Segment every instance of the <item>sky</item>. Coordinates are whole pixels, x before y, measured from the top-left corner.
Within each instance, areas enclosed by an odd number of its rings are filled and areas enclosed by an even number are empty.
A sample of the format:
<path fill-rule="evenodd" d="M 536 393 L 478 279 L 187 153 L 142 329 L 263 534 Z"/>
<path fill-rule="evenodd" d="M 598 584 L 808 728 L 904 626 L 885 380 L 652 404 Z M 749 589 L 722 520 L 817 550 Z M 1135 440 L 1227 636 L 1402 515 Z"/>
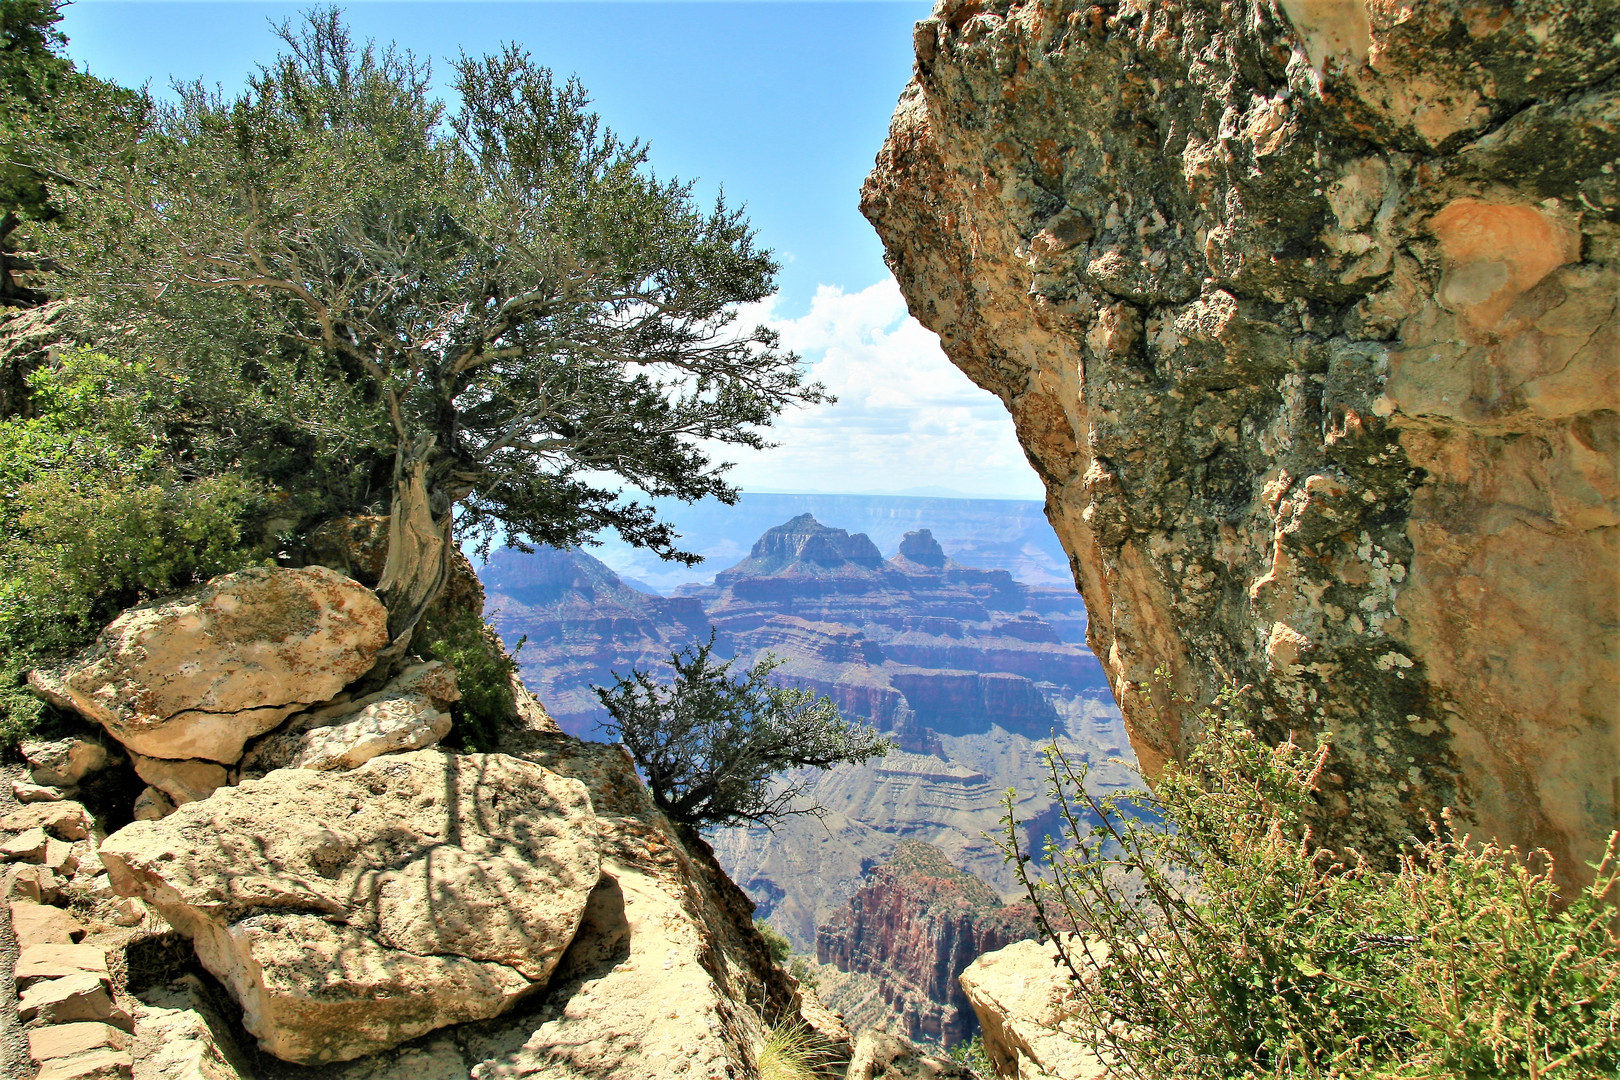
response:
<path fill-rule="evenodd" d="M 744 204 L 760 238 L 782 264 L 776 296 L 745 314 L 775 327 L 840 401 L 785 415 L 771 435 L 778 447 L 761 453 L 738 451 L 731 479 L 746 490 L 958 495 L 1041 499 L 1041 485 L 1021 453 L 1004 407 L 948 363 L 933 335 L 908 317 L 876 235 L 857 210 L 859 187 L 882 143 L 895 102 L 911 73 L 911 26 L 931 8 L 922 2 L 500 3 L 365 2 L 344 5 L 356 37 L 391 41 L 433 60 L 438 77 L 461 50 L 476 56 L 515 41 L 556 72 L 579 75 L 609 128 L 649 143 L 651 165 L 660 176 L 692 180 L 705 203 L 723 189 L 729 202 Z M 278 51 L 270 24 L 294 17 L 307 5 L 236 2 L 147 3 L 130 0 L 79 0 L 65 10 L 70 57 L 96 75 L 163 94 L 176 79 L 239 89 L 246 73 Z"/>

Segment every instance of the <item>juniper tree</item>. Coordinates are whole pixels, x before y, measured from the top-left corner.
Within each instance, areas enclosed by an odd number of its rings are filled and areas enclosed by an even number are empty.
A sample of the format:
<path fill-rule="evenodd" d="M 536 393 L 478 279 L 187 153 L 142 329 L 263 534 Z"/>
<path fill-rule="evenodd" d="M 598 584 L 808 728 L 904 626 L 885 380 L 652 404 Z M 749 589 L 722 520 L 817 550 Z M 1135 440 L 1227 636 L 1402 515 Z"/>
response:
<path fill-rule="evenodd" d="M 825 769 L 840 763 L 860 763 L 887 753 L 892 742 L 868 725 L 844 720 L 831 699 L 802 688 L 774 684 L 770 676 L 783 662 L 768 654 L 740 675 L 730 674 L 733 662 L 713 659 L 713 635 L 707 642 L 674 651 L 668 663 L 673 677 L 666 686 L 641 669 L 617 677 L 613 688 L 593 688 L 612 718 L 605 727 L 620 739 L 641 770 L 656 805 L 676 820 L 697 827 L 743 824 L 770 824 L 784 816 L 805 813 L 820 816 L 824 809 L 801 801 L 807 790 L 803 781 L 772 783 L 784 771 L 808 767 Z"/>
<path fill-rule="evenodd" d="M 640 141 L 624 142 L 601 125 L 577 79 L 559 81 L 517 48 L 454 62 L 450 105 L 430 96 L 428 67 L 407 52 L 354 43 L 335 10 L 280 28 L 286 51 L 233 97 L 186 85 L 138 131 L 56 159 L 78 227 L 57 236 L 83 330 L 227 387 L 247 383 L 356 474 L 385 473 L 391 529 L 381 590 L 398 650 L 446 578 L 454 521 L 463 537 L 574 545 L 609 527 L 668 558 L 694 562 L 648 505 L 621 496 L 626 484 L 653 496 L 736 498 L 705 443 L 765 447 L 764 430 L 785 407 L 825 400 L 769 329 L 738 326 L 735 307 L 769 295 L 777 266 L 738 209 L 697 206 L 690 184 L 656 178 Z"/>

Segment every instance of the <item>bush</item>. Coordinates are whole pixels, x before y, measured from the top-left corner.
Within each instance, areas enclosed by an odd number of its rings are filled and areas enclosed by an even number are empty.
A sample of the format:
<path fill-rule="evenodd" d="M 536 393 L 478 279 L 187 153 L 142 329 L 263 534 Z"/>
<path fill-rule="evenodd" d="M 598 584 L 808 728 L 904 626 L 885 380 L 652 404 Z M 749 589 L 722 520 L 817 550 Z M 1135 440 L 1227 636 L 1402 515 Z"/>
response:
<path fill-rule="evenodd" d="M 640 768 L 657 806 L 673 819 L 694 827 L 770 823 L 789 814 L 825 812 L 818 806 L 794 805 L 806 790 L 802 781 L 773 784 L 773 778 L 791 768 L 827 768 L 842 762 L 859 763 L 886 753 L 892 744 L 868 725 L 843 721 L 831 700 L 803 689 L 770 684 L 769 675 L 784 662 L 768 655 L 739 678 L 728 674 L 732 663 L 712 660 L 713 634 L 706 644 L 675 651 L 669 662 L 675 678 L 667 689 L 641 670 L 617 678 L 613 689 L 594 688 L 611 716 L 605 728 L 620 738 Z"/>
<path fill-rule="evenodd" d="M 412 638 L 415 648 L 427 658 L 440 660 L 455 668 L 461 699 L 452 706 L 453 731 L 450 741 L 459 748 L 487 752 L 496 748 L 500 726 L 517 715 L 511 679 L 518 669 L 516 658 L 507 652 L 495 631 L 471 608 L 448 613 L 436 606 L 425 615 Z"/>
<path fill-rule="evenodd" d="M 12 746 L 39 722 L 42 707 L 21 685 L 28 668 L 67 656 L 85 645 L 123 608 L 189 587 L 263 558 L 269 549 L 247 537 L 246 523 L 269 503 L 265 485 L 231 470 L 204 472 L 174 449 L 152 423 L 162 406 L 150 393 L 110 385 L 110 377 L 123 373 L 139 383 L 141 370 L 84 354 L 30 377 L 37 416 L 0 423 L 0 698 L 0 745 Z"/>
<path fill-rule="evenodd" d="M 949 1048 L 948 1055 L 951 1060 L 959 1064 L 967 1066 L 980 1080 L 995 1080 L 998 1075 L 984 1047 L 982 1035 L 975 1035 L 971 1039 L 960 1042 Z"/>
<path fill-rule="evenodd" d="M 1008 803 L 1004 845 L 1075 988 L 1069 1028 L 1119 1074 L 1151 1080 L 1227 1080 L 1238 1077 L 1612 1077 L 1620 1073 L 1620 941 L 1615 935 L 1616 837 L 1589 887 L 1569 897 L 1559 893 L 1546 852 L 1529 855 L 1459 835 L 1448 815 L 1429 841 L 1414 841 L 1393 871 L 1376 870 L 1352 853 L 1335 853 L 1318 846 L 1304 821 L 1329 747 L 1266 746 L 1240 722 L 1241 698 L 1230 691 L 1202 715 L 1205 737 L 1183 766 L 1169 766 L 1151 792 L 1094 797 L 1084 789 L 1085 772 L 1053 747 L 1047 750 L 1051 792 L 1064 815 L 1060 839 L 1047 839 L 1045 873 L 1034 870 Z M 1090 940 L 1054 932 L 1065 924 L 1085 927 Z M 1145 819 L 1135 807 L 1151 808 L 1161 820 Z"/>
<path fill-rule="evenodd" d="M 769 955 L 776 966 L 785 970 L 800 983 L 813 989 L 818 986 L 819 978 L 808 957 L 794 952 L 792 945 L 785 935 L 763 920 L 755 919 L 753 924 L 765 941 Z"/>

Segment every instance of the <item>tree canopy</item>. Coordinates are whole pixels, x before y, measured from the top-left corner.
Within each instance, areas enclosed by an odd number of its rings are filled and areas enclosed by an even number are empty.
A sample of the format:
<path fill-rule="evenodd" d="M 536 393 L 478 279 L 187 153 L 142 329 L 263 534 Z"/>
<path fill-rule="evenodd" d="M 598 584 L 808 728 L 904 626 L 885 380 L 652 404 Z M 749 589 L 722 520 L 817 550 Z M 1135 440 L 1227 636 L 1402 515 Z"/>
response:
<path fill-rule="evenodd" d="M 784 408 L 826 400 L 768 328 L 737 325 L 736 306 L 769 296 L 777 266 L 737 208 L 697 206 L 690 184 L 656 178 L 644 144 L 623 141 L 599 123 L 578 80 L 559 81 L 517 48 L 454 62 L 450 103 L 431 98 L 428 66 L 404 51 L 354 42 L 335 10 L 280 28 L 286 51 L 230 99 L 196 85 L 179 87 L 175 104 L 148 103 L 146 117 L 69 148 L 42 148 L 45 169 L 62 180 L 63 223 L 50 236 L 82 337 L 165 369 L 183 368 L 198 398 L 255 402 L 245 444 L 279 424 L 349 501 L 390 508 L 389 556 L 381 587 L 398 649 L 443 583 L 453 536 L 574 546 L 610 526 L 631 542 L 689 562 L 670 527 L 624 489 L 655 496 L 736 498 L 712 446 L 766 447 L 765 430 Z"/>

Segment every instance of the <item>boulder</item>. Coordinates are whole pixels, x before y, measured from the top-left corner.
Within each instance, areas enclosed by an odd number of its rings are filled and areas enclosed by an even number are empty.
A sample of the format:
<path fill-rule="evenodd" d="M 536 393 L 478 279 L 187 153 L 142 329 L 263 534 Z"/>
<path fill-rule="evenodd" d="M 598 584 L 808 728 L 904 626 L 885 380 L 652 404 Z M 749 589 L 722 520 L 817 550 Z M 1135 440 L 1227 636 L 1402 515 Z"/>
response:
<path fill-rule="evenodd" d="M 214 762 L 194 759 L 182 761 L 153 758 L 131 752 L 131 760 L 140 779 L 167 795 L 176 806 L 206 798 L 218 788 L 226 785 L 228 777 L 224 767 Z"/>
<path fill-rule="evenodd" d="M 137 797 L 132 808 L 132 818 L 136 821 L 149 821 L 161 819 L 174 812 L 175 804 L 166 794 L 155 787 L 147 786 Z"/>
<path fill-rule="evenodd" d="M 60 670 L 30 672 L 30 686 L 50 700 L 99 723 L 130 750 L 148 757 L 235 763 L 248 740 L 276 727 L 289 715 L 331 698 L 370 668 L 377 653 L 387 644 L 386 613 L 377 596 L 352 580 L 319 566 L 300 569 L 252 568 L 217 578 L 190 594 L 130 609 L 111 623 L 85 655 Z"/>
<path fill-rule="evenodd" d="M 0 818 L 0 831 L 17 832 L 40 828 L 53 837 L 70 842 L 84 840 L 96 834 L 95 821 L 84 806 L 75 801 L 62 801 L 53 803 L 26 805 Z"/>
<path fill-rule="evenodd" d="M 1057 964 L 1056 948 L 1050 943 L 1025 940 L 979 957 L 960 975 L 960 983 L 979 1019 L 984 1048 L 999 1076 L 1019 1080 L 1089 1080 L 1107 1075 L 1105 1065 L 1062 1027 L 1063 1001 L 1073 993 L 1068 972 Z"/>
<path fill-rule="evenodd" d="M 857 1040 L 847 1074 L 848 1080 L 974 1080 L 975 1074 L 966 1066 L 927 1052 L 902 1037 L 874 1030 L 866 1030 Z"/>
<path fill-rule="evenodd" d="M 546 982 L 574 935 L 599 872 L 591 804 L 583 784 L 507 755 L 456 755 L 424 750 L 375 759 L 350 772 L 283 769 L 182 807 L 161 821 L 135 822 L 104 842 L 100 853 L 119 894 L 140 896 L 195 942 L 200 961 L 228 987 L 243 1007 L 245 1025 L 269 1054 L 302 1064 L 346 1060 L 390 1047 L 444 1025 L 494 1016 Z"/>
<path fill-rule="evenodd" d="M 35 784 L 50 787 L 75 787 L 88 775 L 106 767 L 112 759 L 106 748 L 98 742 L 77 737 L 49 741 L 29 740 L 21 744 L 21 751 L 30 768 L 31 776 Z"/>
<path fill-rule="evenodd" d="M 240 766 L 244 777 L 259 777 L 276 768 L 306 768 L 320 770 L 355 767 L 381 754 L 427 748 L 448 735 L 451 726 L 450 705 L 460 699 L 454 668 L 437 661 L 411 666 L 375 693 L 351 701 L 344 697 L 322 708 L 290 718 L 281 728 L 255 743 L 244 755 Z"/>
<path fill-rule="evenodd" d="M 135 1080 L 252 1080 L 253 1072 L 247 1067 L 224 1022 L 196 976 L 186 976 L 172 984 L 143 992 L 141 1004 L 136 1008 L 136 1040 L 133 1048 Z"/>
<path fill-rule="evenodd" d="M 21 862 L 37 864 L 44 863 L 47 849 L 50 839 L 42 828 L 35 827 L 26 830 L 0 844 L 0 862 Z"/>
<path fill-rule="evenodd" d="M 82 1054 L 50 1061 L 42 1067 L 35 1080 L 131 1080 L 133 1061 L 128 1051 L 108 1049 L 98 1049 Z"/>
<path fill-rule="evenodd" d="M 67 945 L 77 942 L 86 932 L 85 926 L 69 912 L 57 907 L 15 899 L 10 904 L 10 919 L 19 950 L 27 951 L 31 946 L 48 944 Z"/>
<path fill-rule="evenodd" d="M 0 882 L 0 898 L 12 901 L 20 900 L 40 904 L 52 904 L 61 898 L 62 880 L 47 867 L 36 865 L 20 865 L 10 868 Z"/>
<path fill-rule="evenodd" d="M 97 1050 L 123 1051 L 128 1049 L 132 1040 L 130 1034 L 106 1023 L 90 1021 L 81 1021 L 30 1031 L 28 1037 L 30 1055 L 36 1063 L 42 1064 L 53 1059 L 67 1058 Z"/>
<path fill-rule="evenodd" d="M 66 792 L 60 788 L 33 784 L 21 781 L 13 781 L 12 790 L 13 795 L 19 803 L 59 802 L 66 798 Z"/>
<path fill-rule="evenodd" d="M 18 1003 L 18 1016 L 24 1023 L 37 1020 L 40 1027 L 79 1021 L 92 1021 L 106 1023 L 127 1031 L 132 1030 L 133 1024 L 129 1014 L 113 1001 L 105 976 L 90 972 L 81 972 L 35 984 L 21 994 Z"/>
<path fill-rule="evenodd" d="M 58 979 L 83 973 L 97 976 L 110 984 L 110 976 L 105 952 L 98 946 L 87 944 L 40 943 L 21 948 L 15 969 L 15 977 L 20 988 L 25 989 L 37 982 L 50 979 Z"/>

